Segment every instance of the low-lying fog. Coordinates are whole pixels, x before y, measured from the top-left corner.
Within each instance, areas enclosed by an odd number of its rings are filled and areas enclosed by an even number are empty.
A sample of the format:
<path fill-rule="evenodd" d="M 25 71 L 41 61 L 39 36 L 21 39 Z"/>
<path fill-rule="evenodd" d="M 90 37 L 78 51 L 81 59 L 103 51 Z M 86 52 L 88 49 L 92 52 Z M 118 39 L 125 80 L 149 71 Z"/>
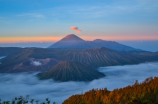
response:
<path fill-rule="evenodd" d="M 11 100 L 15 97 L 30 95 L 31 100 L 32 98 L 38 100 L 43 100 L 48 97 L 51 101 L 52 102 L 54 101 L 58 103 L 56 104 L 61 104 L 63 101 L 69 97 L 74 94 L 79 94 L 83 92 L 87 91 L 93 88 L 103 88 L 107 86 L 108 90 L 112 90 L 116 88 L 124 87 L 128 85 L 131 85 L 136 79 L 140 82 L 146 79 L 147 77 L 156 76 L 158 75 L 158 62 L 153 62 L 149 63 L 144 63 L 136 65 L 115 66 L 106 67 L 102 67 L 98 69 L 101 72 L 105 73 L 106 77 L 86 83 L 87 82 L 56 82 L 52 80 L 48 80 L 42 81 L 39 80 L 35 77 L 36 73 L 29 73 L 9 74 L 0 74 L 0 98 L 3 100 Z"/>
<path fill-rule="evenodd" d="M 5 58 L 5 56 L 0 56 L 0 59 Z M 1 65 L 1 61 L 0 63 Z"/>

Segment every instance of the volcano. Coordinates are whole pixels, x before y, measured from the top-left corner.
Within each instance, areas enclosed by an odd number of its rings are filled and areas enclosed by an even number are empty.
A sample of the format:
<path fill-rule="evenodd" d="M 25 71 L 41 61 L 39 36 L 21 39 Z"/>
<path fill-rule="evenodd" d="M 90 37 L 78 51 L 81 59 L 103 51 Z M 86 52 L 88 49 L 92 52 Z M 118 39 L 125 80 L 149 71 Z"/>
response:
<path fill-rule="evenodd" d="M 42 73 L 38 74 L 38 77 L 41 79 L 47 79 L 51 78 L 57 81 L 64 81 L 62 82 L 67 81 L 89 81 L 100 78 L 105 76 L 104 74 L 99 72 L 96 70 L 92 69 L 81 63 L 76 61 L 62 61 L 60 62 L 51 69 L 49 71 Z"/>
<path fill-rule="evenodd" d="M 100 39 L 96 39 L 92 41 L 86 41 L 77 36 L 73 34 L 69 34 L 59 41 L 55 43 L 49 47 L 47 48 L 63 48 L 78 49 L 84 49 L 89 48 L 104 47 L 110 49 L 116 50 L 119 51 L 129 51 L 134 50 L 139 51 L 139 49 L 136 49 L 129 46 L 124 45 L 114 41 L 108 41 Z"/>
<path fill-rule="evenodd" d="M 75 48 L 82 47 L 80 44 L 84 43 L 86 41 L 73 34 L 70 34 L 66 36 L 62 39 L 49 47 L 50 48 Z"/>

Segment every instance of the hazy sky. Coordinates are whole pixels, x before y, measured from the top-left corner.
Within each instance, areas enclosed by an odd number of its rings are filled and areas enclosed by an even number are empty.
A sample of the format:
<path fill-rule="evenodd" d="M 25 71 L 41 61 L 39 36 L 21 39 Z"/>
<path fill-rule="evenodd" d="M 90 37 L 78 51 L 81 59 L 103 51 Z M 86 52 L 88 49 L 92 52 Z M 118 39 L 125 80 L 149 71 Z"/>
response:
<path fill-rule="evenodd" d="M 70 27 L 75 26 L 79 28 L 82 32 L 77 35 L 86 40 L 92 40 L 98 38 L 108 40 L 158 40 L 158 0 L 74 0 L 16 0 L 0 0 L 0 43 L 13 42 L 22 42 L 27 41 L 34 42 L 32 41 L 38 42 L 45 41 L 49 42 L 56 41 L 60 39 L 64 36 L 68 34 L 75 33 L 75 31 L 71 30 L 70 31 Z"/>

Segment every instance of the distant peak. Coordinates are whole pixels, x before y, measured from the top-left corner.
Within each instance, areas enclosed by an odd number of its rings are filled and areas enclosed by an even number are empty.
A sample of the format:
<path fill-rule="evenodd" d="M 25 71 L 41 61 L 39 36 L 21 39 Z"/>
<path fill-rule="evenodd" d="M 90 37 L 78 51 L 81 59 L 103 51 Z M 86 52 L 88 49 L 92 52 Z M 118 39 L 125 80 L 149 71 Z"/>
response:
<path fill-rule="evenodd" d="M 70 34 L 66 36 L 61 40 L 82 40 L 82 41 L 84 40 L 74 34 Z"/>
<path fill-rule="evenodd" d="M 104 40 L 100 39 L 96 39 L 92 41 L 95 42 L 114 42 L 116 41 Z"/>
<path fill-rule="evenodd" d="M 74 34 L 69 34 L 66 36 L 77 36 Z"/>
<path fill-rule="evenodd" d="M 100 41 L 98 40 L 102 41 L 102 39 L 94 39 L 96 40 Z"/>
<path fill-rule="evenodd" d="M 74 34 L 68 34 L 68 35 L 63 38 L 66 38 L 75 37 L 79 37 Z"/>
<path fill-rule="evenodd" d="M 92 41 L 98 42 L 103 41 L 105 40 L 100 39 L 96 39 Z"/>

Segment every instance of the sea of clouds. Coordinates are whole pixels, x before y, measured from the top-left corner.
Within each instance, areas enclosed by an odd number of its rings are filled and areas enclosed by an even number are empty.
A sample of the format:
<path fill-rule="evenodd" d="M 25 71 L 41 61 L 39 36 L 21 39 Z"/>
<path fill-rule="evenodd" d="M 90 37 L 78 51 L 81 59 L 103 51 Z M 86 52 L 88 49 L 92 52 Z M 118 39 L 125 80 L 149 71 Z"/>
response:
<path fill-rule="evenodd" d="M 107 87 L 108 90 L 112 90 L 116 88 L 119 88 L 124 87 L 128 85 L 132 85 L 137 79 L 140 82 L 144 81 L 145 79 L 149 77 L 153 77 L 158 75 L 158 62 L 152 62 L 148 63 L 144 63 L 136 65 L 113 66 L 106 67 L 102 67 L 98 68 L 98 70 L 106 75 L 106 77 L 88 82 L 58 82 L 51 80 L 53 79 L 45 80 L 39 80 L 35 75 L 38 73 L 15 73 L 17 74 L 0 73 L 0 98 L 3 100 L 11 100 L 16 97 L 18 97 L 21 95 L 23 96 L 30 95 L 31 100 L 32 98 L 38 100 L 43 101 L 48 97 L 52 102 L 54 101 L 58 103 L 56 104 L 61 104 L 63 101 L 69 97 L 74 94 L 80 94 L 92 89 L 93 88 L 103 88 Z"/>

